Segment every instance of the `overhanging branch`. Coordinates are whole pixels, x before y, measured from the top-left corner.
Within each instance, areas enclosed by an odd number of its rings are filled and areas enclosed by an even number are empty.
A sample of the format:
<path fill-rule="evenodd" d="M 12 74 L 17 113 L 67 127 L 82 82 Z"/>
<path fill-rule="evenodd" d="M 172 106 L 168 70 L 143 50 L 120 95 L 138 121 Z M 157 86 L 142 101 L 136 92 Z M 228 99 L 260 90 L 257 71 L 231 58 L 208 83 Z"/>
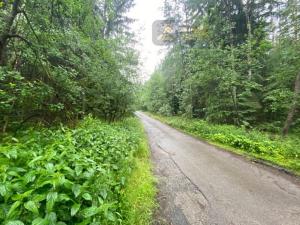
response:
<path fill-rule="evenodd" d="M 32 46 L 32 43 L 25 38 L 17 34 L 8 34 L 7 37 L 9 39 L 16 38 L 21 40 L 27 44 L 27 45 Z"/>

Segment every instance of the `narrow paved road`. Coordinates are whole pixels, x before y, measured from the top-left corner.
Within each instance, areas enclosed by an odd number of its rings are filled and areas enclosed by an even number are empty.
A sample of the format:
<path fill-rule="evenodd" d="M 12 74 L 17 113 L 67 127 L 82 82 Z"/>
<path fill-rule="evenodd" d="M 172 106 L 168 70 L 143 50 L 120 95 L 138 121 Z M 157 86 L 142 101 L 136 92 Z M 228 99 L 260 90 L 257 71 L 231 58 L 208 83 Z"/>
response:
<path fill-rule="evenodd" d="M 157 224 L 188 225 L 284 225 L 300 225 L 300 186 L 299 179 L 288 175 L 269 167 L 254 163 L 230 153 L 221 150 L 178 131 L 153 119 L 138 111 L 137 116 L 141 119 L 148 135 L 155 167 L 155 173 L 158 178 L 160 191 L 159 200 L 161 207 Z"/>

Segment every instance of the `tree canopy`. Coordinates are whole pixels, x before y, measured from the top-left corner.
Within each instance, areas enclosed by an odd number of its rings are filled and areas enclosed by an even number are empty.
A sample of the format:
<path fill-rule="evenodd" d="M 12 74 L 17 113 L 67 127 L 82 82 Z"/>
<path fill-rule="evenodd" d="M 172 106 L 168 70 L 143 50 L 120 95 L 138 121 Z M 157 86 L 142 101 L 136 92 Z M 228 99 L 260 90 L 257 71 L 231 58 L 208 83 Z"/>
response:
<path fill-rule="evenodd" d="M 129 33 L 128 25 L 133 21 L 125 15 L 133 5 L 133 0 L 35 0 L 31 1 L 19 0 L 8 0 L 0 2 L 0 116 L 0 122 L 3 132 L 7 127 L 29 121 L 36 120 L 46 123 L 51 123 L 55 121 L 66 121 L 81 118 L 85 115 L 90 114 L 112 121 L 124 116 L 130 111 L 133 99 L 134 81 L 136 80 L 138 59 L 137 54 L 132 47 L 133 36 Z"/>

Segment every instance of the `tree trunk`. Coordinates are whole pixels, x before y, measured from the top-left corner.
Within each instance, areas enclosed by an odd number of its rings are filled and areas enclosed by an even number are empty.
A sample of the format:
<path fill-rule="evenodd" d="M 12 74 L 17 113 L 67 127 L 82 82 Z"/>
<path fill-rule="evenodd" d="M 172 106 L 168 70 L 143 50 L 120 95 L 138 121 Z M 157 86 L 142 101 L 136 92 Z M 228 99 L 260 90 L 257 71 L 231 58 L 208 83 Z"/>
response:
<path fill-rule="evenodd" d="M 299 73 L 296 78 L 295 83 L 294 94 L 294 98 L 292 104 L 288 113 L 286 121 L 282 132 L 283 136 L 286 136 L 288 134 L 289 130 L 294 118 L 295 114 L 296 114 L 299 101 L 300 89 L 300 73 Z"/>
<path fill-rule="evenodd" d="M 8 116 L 4 116 L 4 124 L 2 129 L 2 133 L 5 133 L 8 125 L 9 120 Z"/>
<path fill-rule="evenodd" d="M 248 50 L 247 55 L 247 63 L 249 68 L 248 69 L 248 79 L 251 80 L 252 80 L 252 67 L 251 69 L 252 63 L 252 30 L 251 17 L 252 11 L 251 13 L 251 8 L 252 2 L 250 1 L 246 1 L 246 7 L 245 11 L 247 24 L 248 35 L 247 42 L 247 46 Z"/>
<path fill-rule="evenodd" d="M 6 50 L 8 42 L 14 21 L 18 13 L 18 9 L 20 5 L 21 1 L 22 0 L 16 0 L 11 4 L 13 4 L 11 13 L 10 14 L 5 20 L 5 24 L 2 32 L 0 35 L 0 65 L 5 65 L 6 63 Z"/>

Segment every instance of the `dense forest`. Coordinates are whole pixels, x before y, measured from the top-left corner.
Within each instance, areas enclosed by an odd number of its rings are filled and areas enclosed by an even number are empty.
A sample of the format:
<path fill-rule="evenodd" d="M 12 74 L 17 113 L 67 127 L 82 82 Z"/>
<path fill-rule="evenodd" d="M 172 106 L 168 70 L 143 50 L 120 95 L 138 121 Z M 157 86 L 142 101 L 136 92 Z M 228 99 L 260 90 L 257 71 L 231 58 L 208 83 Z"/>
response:
<path fill-rule="evenodd" d="M 0 116 L 0 125 L 3 132 L 11 127 L 23 125 L 28 122 L 41 122 L 45 124 L 51 124 L 56 121 L 63 122 L 82 118 L 89 114 L 112 121 L 124 116 L 130 111 L 133 98 L 134 83 L 136 79 L 138 59 L 136 51 L 132 47 L 133 35 L 128 32 L 128 26 L 132 20 L 125 15 L 133 5 L 133 0 L 116 0 L 110 1 L 82 0 L 78 1 L 72 0 L 41 0 L 35 1 L 9 0 L 0 2 Z"/>
<path fill-rule="evenodd" d="M 248 128 L 255 127 L 259 129 L 278 133 L 287 134 L 292 130 L 299 131 L 300 123 L 300 115 L 299 110 L 300 98 L 300 0 L 279 1 L 275 0 L 182 0 L 176 1 L 166 0 L 164 10 L 166 18 L 177 28 L 166 57 L 150 79 L 143 87 L 142 101 L 143 109 L 165 115 L 181 115 L 191 118 L 200 118 L 213 123 L 232 124 Z"/>

